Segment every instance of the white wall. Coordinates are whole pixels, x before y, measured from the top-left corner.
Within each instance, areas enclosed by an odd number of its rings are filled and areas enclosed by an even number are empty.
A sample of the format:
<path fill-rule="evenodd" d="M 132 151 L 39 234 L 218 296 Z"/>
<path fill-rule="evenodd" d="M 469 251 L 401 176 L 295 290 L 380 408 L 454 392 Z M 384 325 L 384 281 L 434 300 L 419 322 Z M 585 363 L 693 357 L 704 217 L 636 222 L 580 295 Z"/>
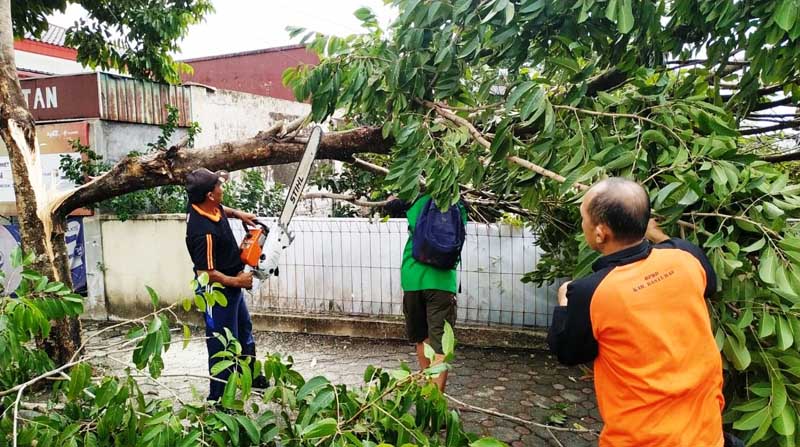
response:
<path fill-rule="evenodd" d="M 260 131 L 265 130 L 281 119 L 291 120 L 310 112 L 310 105 L 302 103 L 232 91 L 215 89 L 198 86 L 192 86 L 191 93 L 193 120 L 199 122 L 203 130 L 196 140 L 196 147 L 202 147 L 227 141 L 253 137 Z"/>
<path fill-rule="evenodd" d="M 138 217 L 124 222 L 101 218 L 102 255 L 105 295 L 109 313 L 121 316 L 139 315 L 151 305 L 145 285 L 152 287 L 162 296 L 162 302 L 170 304 L 185 297 L 193 296 L 189 284 L 193 276 L 190 260 L 185 245 L 185 215 L 157 215 L 144 218 Z M 96 272 L 97 267 L 88 263 L 87 267 L 92 273 Z"/>
<path fill-rule="evenodd" d="M 385 222 L 356 219 L 298 218 L 291 223 L 297 239 L 282 255 L 279 276 L 255 287 L 253 292 L 245 294 L 251 312 L 379 316 L 401 316 L 400 260 L 407 235 L 407 222 L 403 219 L 393 219 Z M 524 273 L 533 270 L 540 254 L 533 235 L 525 230 L 508 226 L 469 223 L 463 255 L 464 263 L 460 270 L 462 292 L 459 296 L 458 319 L 465 322 L 533 327 L 545 327 L 549 324 L 556 291 L 553 286 L 539 288 L 519 281 Z M 184 243 L 185 230 L 184 215 L 147 216 L 125 222 L 104 220 L 101 225 L 102 231 L 106 294 L 111 313 L 118 316 L 132 316 L 148 308 L 149 300 L 144 284 L 149 285 L 158 291 L 165 302 L 174 302 L 192 293 L 188 285 L 192 277 L 190 261 Z M 239 239 L 243 233 L 239 221 L 232 221 L 232 228 Z"/>
<path fill-rule="evenodd" d="M 69 60 L 25 51 L 15 50 L 15 59 L 17 68 L 25 71 L 25 69 L 54 74 L 54 75 L 63 74 L 71 74 L 89 72 L 95 71 L 84 67 L 78 62 Z"/>

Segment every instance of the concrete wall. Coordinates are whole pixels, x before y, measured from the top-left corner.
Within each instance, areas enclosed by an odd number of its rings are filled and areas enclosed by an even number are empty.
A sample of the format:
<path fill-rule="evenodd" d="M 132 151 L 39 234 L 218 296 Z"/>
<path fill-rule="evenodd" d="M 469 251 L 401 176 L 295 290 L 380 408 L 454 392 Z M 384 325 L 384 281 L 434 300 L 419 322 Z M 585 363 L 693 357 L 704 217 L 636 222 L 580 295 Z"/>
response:
<path fill-rule="evenodd" d="M 201 147 L 226 141 L 252 137 L 259 132 L 268 128 L 279 120 L 290 120 L 306 114 L 310 111 L 310 105 L 291 101 L 226 90 L 219 90 L 198 86 L 192 86 L 191 93 L 193 120 L 199 122 L 204 131 L 196 138 L 196 146 Z"/>
<path fill-rule="evenodd" d="M 92 216 L 83 218 L 84 244 L 84 253 L 86 265 L 87 285 L 87 295 L 84 305 L 84 318 L 99 320 L 106 319 L 108 316 L 106 305 L 104 266 L 103 261 L 101 221 L 98 216 Z"/>
<path fill-rule="evenodd" d="M 148 148 L 147 144 L 156 142 L 162 132 L 159 126 L 155 125 L 138 124 L 109 121 L 95 119 L 90 121 L 89 139 L 92 150 L 103 156 L 104 161 L 115 162 L 128 155 L 131 151 L 146 152 Z M 170 141 L 169 145 L 178 144 L 187 134 L 187 128 L 177 128 Z"/>
<path fill-rule="evenodd" d="M 171 304 L 185 297 L 194 296 L 189 284 L 193 277 L 190 259 L 185 246 L 185 215 L 153 215 L 131 219 L 124 222 L 102 218 L 101 223 L 102 247 L 105 296 L 109 314 L 113 316 L 127 317 L 144 315 L 151 308 L 150 299 L 145 285 L 150 286 L 160 294 L 163 303 Z"/>

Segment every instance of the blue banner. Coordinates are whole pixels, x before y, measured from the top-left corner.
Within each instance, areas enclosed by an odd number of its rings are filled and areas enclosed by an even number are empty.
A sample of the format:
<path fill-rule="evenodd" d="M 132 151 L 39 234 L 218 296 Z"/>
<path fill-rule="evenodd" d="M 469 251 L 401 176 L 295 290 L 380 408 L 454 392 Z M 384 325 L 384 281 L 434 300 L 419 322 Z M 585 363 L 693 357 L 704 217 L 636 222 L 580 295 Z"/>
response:
<path fill-rule="evenodd" d="M 65 239 L 70 265 L 73 288 L 76 292 L 85 294 L 87 290 L 87 279 L 85 259 L 85 249 L 83 225 L 83 220 L 80 216 L 67 219 L 67 227 L 65 233 Z M 4 274 L 5 278 L 2 282 L 4 286 L 4 293 L 14 290 L 19 283 L 19 269 L 13 269 L 10 262 L 11 254 L 19 245 L 21 238 L 17 225 L 3 225 L 0 229 L 0 269 Z"/>

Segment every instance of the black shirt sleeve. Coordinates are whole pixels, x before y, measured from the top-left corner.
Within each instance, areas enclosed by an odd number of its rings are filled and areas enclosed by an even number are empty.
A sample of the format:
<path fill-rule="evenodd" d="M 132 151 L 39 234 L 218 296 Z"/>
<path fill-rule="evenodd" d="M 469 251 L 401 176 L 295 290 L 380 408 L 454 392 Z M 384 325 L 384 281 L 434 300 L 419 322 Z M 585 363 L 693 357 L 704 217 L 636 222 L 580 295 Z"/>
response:
<path fill-rule="evenodd" d="M 568 306 L 555 306 L 552 323 L 548 333 L 548 344 L 551 351 L 561 363 L 568 365 L 575 365 L 592 361 L 596 358 L 598 351 L 598 344 L 594 337 L 590 315 L 590 308 L 592 296 L 603 276 L 595 274 L 582 279 L 571 282 L 567 288 Z"/>
<path fill-rule="evenodd" d="M 195 235 L 187 236 L 187 247 L 194 266 L 195 270 L 200 270 L 207 271 L 216 269 L 216 252 L 215 254 L 216 238 L 211 233 Z"/>
<path fill-rule="evenodd" d="M 677 238 L 673 238 L 655 245 L 656 248 L 670 248 L 683 250 L 693 255 L 700 263 L 705 271 L 706 281 L 706 286 L 704 296 L 707 298 L 711 297 L 717 290 L 717 277 L 711 264 L 704 251 L 700 248 L 685 240 Z"/>

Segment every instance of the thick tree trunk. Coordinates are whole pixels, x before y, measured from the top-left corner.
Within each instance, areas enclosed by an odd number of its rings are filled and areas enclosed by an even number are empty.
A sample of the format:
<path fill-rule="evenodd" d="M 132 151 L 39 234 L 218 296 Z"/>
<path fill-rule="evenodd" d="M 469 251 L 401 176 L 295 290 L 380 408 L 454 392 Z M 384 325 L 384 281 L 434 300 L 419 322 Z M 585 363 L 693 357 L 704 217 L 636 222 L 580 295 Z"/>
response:
<path fill-rule="evenodd" d="M 28 109 L 17 77 L 13 44 L 13 29 L 11 19 L 10 0 L 0 0 L 0 134 L 9 154 L 14 182 L 16 204 L 20 225 L 23 249 L 28 253 L 36 253 L 36 261 L 32 267 L 55 280 L 70 284 L 68 261 L 63 234 L 63 220 L 55 223 L 51 218 L 48 205 L 49 201 L 43 186 L 39 150 L 36 138 L 34 121 Z M 54 322 L 49 342 L 44 344 L 48 354 L 59 363 L 65 362 L 80 344 L 80 326 L 77 318 Z"/>
<path fill-rule="evenodd" d="M 305 138 L 299 137 L 280 138 L 268 133 L 262 133 L 252 138 L 195 149 L 174 148 L 142 156 L 123 159 L 108 172 L 86 184 L 53 200 L 50 206 L 55 215 L 63 215 L 77 208 L 138 190 L 173 184 L 183 184 L 186 174 L 202 166 L 211 170 L 225 169 L 231 171 L 259 166 L 292 163 L 301 160 L 305 145 Z M 354 154 L 367 152 L 376 153 L 388 153 L 393 141 L 382 139 L 381 127 L 362 127 L 350 131 L 329 133 L 323 136 L 317 158 L 352 161 Z"/>

